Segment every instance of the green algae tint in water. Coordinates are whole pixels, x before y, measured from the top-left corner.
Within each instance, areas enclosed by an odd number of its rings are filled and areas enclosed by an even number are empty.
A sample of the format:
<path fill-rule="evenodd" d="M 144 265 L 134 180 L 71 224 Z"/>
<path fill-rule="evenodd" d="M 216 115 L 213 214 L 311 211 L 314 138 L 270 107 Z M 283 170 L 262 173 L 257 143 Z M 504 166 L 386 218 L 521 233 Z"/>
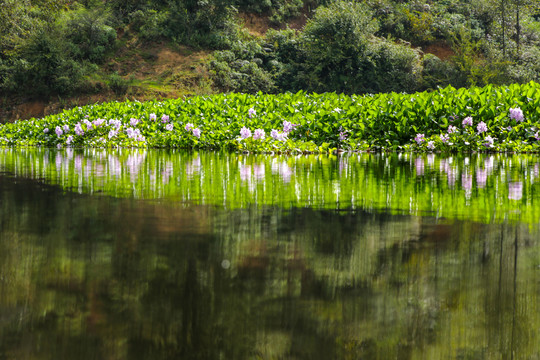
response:
<path fill-rule="evenodd" d="M 457 156 L 444 158 L 431 155 L 376 155 L 281 157 L 133 150 L 0 150 L 0 359 L 448 359 L 539 358 L 540 330 L 539 159 L 534 156 Z"/>

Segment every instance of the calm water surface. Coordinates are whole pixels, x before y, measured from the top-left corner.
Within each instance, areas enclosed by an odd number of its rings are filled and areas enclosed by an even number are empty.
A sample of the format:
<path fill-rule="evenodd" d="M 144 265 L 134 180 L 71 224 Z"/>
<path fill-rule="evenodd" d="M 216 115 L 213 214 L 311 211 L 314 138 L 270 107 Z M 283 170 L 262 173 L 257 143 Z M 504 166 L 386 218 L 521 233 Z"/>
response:
<path fill-rule="evenodd" d="M 263 156 L 135 150 L 0 150 L 0 359 L 540 359 L 540 159 L 536 156 L 465 156 L 443 157 L 431 155 Z"/>

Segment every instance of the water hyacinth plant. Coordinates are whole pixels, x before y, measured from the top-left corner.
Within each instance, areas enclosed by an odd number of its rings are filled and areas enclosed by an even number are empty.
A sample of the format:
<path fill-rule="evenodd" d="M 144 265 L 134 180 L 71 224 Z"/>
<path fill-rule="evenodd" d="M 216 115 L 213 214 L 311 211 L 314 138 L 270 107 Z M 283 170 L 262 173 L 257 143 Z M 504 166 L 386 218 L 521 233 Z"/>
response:
<path fill-rule="evenodd" d="M 411 94 L 390 93 L 361 95 L 289 93 L 274 95 L 222 94 L 142 103 L 137 101 L 115 102 L 74 108 L 55 115 L 0 125 L 0 145 L 8 146 L 129 147 L 154 147 L 216 149 L 256 152 L 331 152 L 338 149 L 348 151 L 435 151 L 446 152 L 469 151 L 539 151 L 540 146 L 538 142 L 540 126 L 540 85 L 532 82 L 528 84 L 465 89 L 444 88 L 437 91 Z"/>

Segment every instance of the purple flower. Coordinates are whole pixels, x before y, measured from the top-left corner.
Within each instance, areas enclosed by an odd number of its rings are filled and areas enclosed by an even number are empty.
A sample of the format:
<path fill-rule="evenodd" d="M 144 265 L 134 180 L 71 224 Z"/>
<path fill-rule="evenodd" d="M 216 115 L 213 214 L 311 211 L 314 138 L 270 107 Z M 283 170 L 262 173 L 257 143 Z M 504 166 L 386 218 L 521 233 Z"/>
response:
<path fill-rule="evenodd" d="M 513 128 L 510 126 L 509 126 L 505 129 L 508 131 L 512 131 Z"/>
<path fill-rule="evenodd" d="M 249 129 L 244 126 L 240 131 L 240 135 L 242 139 L 246 139 L 250 137 L 251 137 L 252 133 L 250 129 Z"/>
<path fill-rule="evenodd" d="M 434 141 L 429 141 L 427 145 L 427 148 L 430 150 L 434 150 L 435 148 Z"/>
<path fill-rule="evenodd" d="M 254 140 L 258 140 L 259 139 L 263 140 L 264 139 L 266 135 L 264 130 L 262 129 L 257 129 L 254 131 L 253 138 Z"/>
<path fill-rule="evenodd" d="M 71 144 L 73 140 L 73 136 L 70 135 L 70 137 L 69 135 L 66 141 L 66 144 L 69 145 Z"/>
<path fill-rule="evenodd" d="M 165 126 L 166 130 L 171 131 L 173 130 L 173 125 L 174 124 L 170 123 Z"/>
<path fill-rule="evenodd" d="M 104 119 L 97 119 L 92 122 L 92 124 L 96 127 L 98 127 L 104 124 L 106 120 Z"/>
<path fill-rule="evenodd" d="M 482 121 L 477 125 L 478 134 L 479 133 L 487 132 L 488 129 L 486 124 Z"/>
<path fill-rule="evenodd" d="M 540 133 L 539 135 L 540 132 L 537 131 L 534 136 L 537 141 L 540 141 Z"/>
<path fill-rule="evenodd" d="M 155 121 L 156 119 L 157 118 L 155 113 L 151 113 L 149 116 L 149 118 L 151 121 Z"/>
<path fill-rule="evenodd" d="M 281 141 L 285 141 L 287 138 L 287 134 L 283 132 L 280 132 L 274 129 L 271 132 L 271 137 L 275 139 L 276 140 Z"/>
<path fill-rule="evenodd" d="M 76 135 L 80 136 L 84 134 L 84 132 L 80 123 L 77 123 L 75 127 L 75 131 Z"/>
<path fill-rule="evenodd" d="M 200 138 L 201 134 L 201 130 L 198 128 L 193 128 L 192 132 L 195 137 Z"/>
<path fill-rule="evenodd" d="M 187 123 L 185 126 L 185 130 L 187 131 L 191 131 L 194 127 L 195 126 L 191 123 Z"/>
<path fill-rule="evenodd" d="M 448 133 L 451 134 L 459 132 L 458 128 L 455 126 L 450 125 L 448 128 Z"/>
<path fill-rule="evenodd" d="M 447 134 L 441 134 L 440 136 L 440 140 L 444 143 L 446 143 L 449 139 L 449 135 Z"/>
<path fill-rule="evenodd" d="M 342 141 L 346 140 L 347 136 L 348 136 L 347 133 L 342 131 L 342 132 L 339 133 L 339 140 Z"/>
<path fill-rule="evenodd" d="M 524 120 L 524 116 L 522 110 L 519 108 L 510 108 L 509 113 L 510 111 L 510 118 L 516 120 L 516 122 L 520 122 Z"/>
<path fill-rule="evenodd" d="M 63 128 L 64 133 L 68 133 L 70 130 L 69 126 L 68 125 L 64 125 Z"/>
<path fill-rule="evenodd" d="M 130 121 L 130 125 L 134 127 L 139 123 L 139 120 L 135 118 L 131 118 Z"/>
<path fill-rule="evenodd" d="M 163 123 L 167 123 L 169 120 L 169 116 L 167 115 L 163 115 L 162 118 L 161 117 Z"/>
<path fill-rule="evenodd" d="M 55 130 L 56 135 L 59 137 L 63 134 L 63 131 L 61 127 L 59 126 L 57 126 Z"/>
<path fill-rule="evenodd" d="M 485 141 L 484 146 L 489 147 L 493 147 L 494 141 L 494 140 L 491 136 L 487 136 L 485 139 Z"/>
<path fill-rule="evenodd" d="M 288 121 L 284 121 L 283 124 L 283 131 L 286 133 L 288 133 L 294 130 L 294 127 L 298 125 L 292 124 L 292 123 Z"/>
<path fill-rule="evenodd" d="M 424 134 L 417 134 L 415 138 L 413 139 L 418 143 L 416 144 L 420 144 L 424 142 L 425 140 L 425 138 Z"/>
<path fill-rule="evenodd" d="M 256 113 L 256 112 L 254 108 L 253 107 L 248 110 L 248 114 L 249 118 L 253 118 L 254 115 L 255 117 Z"/>
<path fill-rule="evenodd" d="M 50 131 L 49 130 L 48 128 L 44 128 L 43 132 L 46 134 Z"/>
<path fill-rule="evenodd" d="M 463 127 L 467 126 L 471 126 L 473 125 L 473 121 L 472 117 L 468 116 L 470 117 L 466 117 L 462 122 Z"/>
<path fill-rule="evenodd" d="M 110 130 L 108 136 L 109 140 L 110 139 L 116 136 L 118 132 L 115 130 Z"/>

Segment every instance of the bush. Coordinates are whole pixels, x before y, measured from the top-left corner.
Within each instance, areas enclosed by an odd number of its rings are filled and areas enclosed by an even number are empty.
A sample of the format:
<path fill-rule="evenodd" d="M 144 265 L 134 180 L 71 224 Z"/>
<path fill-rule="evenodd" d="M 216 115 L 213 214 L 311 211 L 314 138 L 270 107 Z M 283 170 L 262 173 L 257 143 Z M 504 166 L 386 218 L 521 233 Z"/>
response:
<path fill-rule="evenodd" d="M 118 72 L 116 72 L 110 75 L 109 75 L 107 83 L 108 87 L 116 94 L 118 95 L 122 95 L 126 93 L 129 87 L 129 81 L 119 75 Z"/>
<path fill-rule="evenodd" d="M 4 90 L 33 95 L 46 96 L 52 94 L 68 94 L 72 92 L 80 86 L 83 80 L 84 70 L 84 66 L 76 62 L 70 58 L 64 42 L 61 38 L 55 35 L 55 30 L 48 27 L 34 33 L 21 50 L 20 56 L 11 61 L 9 74 L 3 85 Z"/>
<path fill-rule="evenodd" d="M 109 15 L 105 12 L 99 9 L 90 10 L 83 8 L 66 13 L 64 19 L 61 20 L 66 39 L 69 41 L 70 51 L 75 59 L 86 60 L 96 63 L 101 63 L 104 59 L 105 53 L 113 47 L 116 39 L 116 32 L 112 27 L 108 25 L 109 19 Z"/>
<path fill-rule="evenodd" d="M 299 75 L 299 79 L 308 90 L 317 92 L 330 91 L 335 91 L 347 93 L 358 93 L 388 91 L 413 91 L 418 88 L 421 67 L 418 53 L 404 45 L 400 45 L 375 38 L 372 34 L 377 30 L 377 24 L 372 18 L 372 14 L 366 5 L 342 1 L 338 1 L 327 7 L 319 7 L 314 17 L 307 23 L 301 39 L 305 58 L 303 70 Z"/>

